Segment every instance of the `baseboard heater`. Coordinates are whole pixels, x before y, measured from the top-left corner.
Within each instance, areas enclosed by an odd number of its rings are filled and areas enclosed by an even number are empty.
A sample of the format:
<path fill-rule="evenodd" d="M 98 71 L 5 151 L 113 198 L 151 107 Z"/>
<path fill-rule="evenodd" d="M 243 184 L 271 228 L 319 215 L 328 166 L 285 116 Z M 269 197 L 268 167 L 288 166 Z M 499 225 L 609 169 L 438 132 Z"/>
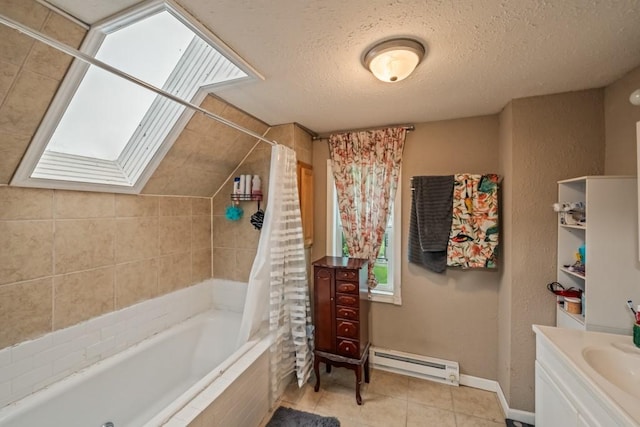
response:
<path fill-rule="evenodd" d="M 370 349 L 370 361 L 374 367 L 383 370 L 394 372 L 419 378 L 431 380 L 457 386 L 459 385 L 459 366 L 457 362 L 450 361 L 413 354 L 374 347 Z"/>

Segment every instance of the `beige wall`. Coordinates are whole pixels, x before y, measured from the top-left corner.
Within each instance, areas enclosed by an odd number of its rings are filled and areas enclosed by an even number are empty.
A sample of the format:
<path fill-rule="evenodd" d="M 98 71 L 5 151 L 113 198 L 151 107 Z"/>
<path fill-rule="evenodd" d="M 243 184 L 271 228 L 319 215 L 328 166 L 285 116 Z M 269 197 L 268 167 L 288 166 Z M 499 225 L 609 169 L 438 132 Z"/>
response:
<path fill-rule="evenodd" d="M 583 91 L 513 100 L 502 114 L 501 149 L 501 173 L 510 178 L 505 185 L 505 209 L 508 213 L 503 216 L 507 245 L 505 260 L 507 264 L 500 285 L 501 312 L 499 370 L 498 376 L 511 408 L 534 411 L 534 376 L 535 342 L 531 324 L 555 325 L 554 297 L 544 287 L 556 278 L 556 254 L 557 218 L 550 206 L 557 200 L 557 180 L 585 175 L 602 174 L 604 169 L 604 119 L 603 112 L 604 94 L 602 89 Z"/>
<path fill-rule="evenodd" d="M 256 212 L 258 206 L 255 201 L 245 201 L 238 203 L 244 212 L 243 217 L 237 221 L 231 221 L 225 218 L 226 207 L 230 205 L 230 196 L 233 186 L 232 180 L 228 181 L 213 199 L 213 277 L 244 282 L 248 282 L 249 276 L 260 238 L 260 232 L 253 227 L 250 222 L 251 215 Z M 295 124 L 287 124 L 273 127 L 268 130 L 266 137 L 279 143 L 294 149 L 298 160 L 310 164 L 312 160 L 312 146 L 311 135 Z M 234 173 L 234 177 L 243 174 L 260 175 L 264 200 L 260 205 L 264 211 L 268 200 L 269 173 L 271 154 L 271 147 L 261 142 Z"/>
<path fill-rule="evenodd" d="M 185 287 L 211 277 L 211 198 L 138 196 L 17 188 L 0 186 L 0 307 L 0 349 L 5 347 L 162 294 Z"/>
<path fill-rule="evenodd" d="M 496 380 L 498 293 L 499 271 L 449 271 L 445 274 L 436 274 L 407 262 L 406 253 L 402 254 L 402 306 L 373 302 L 371 341 L 377 346 L 435 357 L 459 361 L 462 373 Z M 411 199 L 410 178 L 415 175 L 441 175 L 461 172 L 494 173 L 498 171 L 498 119 L 496 115 L 464 119 L 418 124 L 415 131 L 408 134 L 403 157 L 402 182 L 402 251 L 406 251 Z M 315 231 L 317 244 L 313 245 L 312 258 L 316 259 L 325 255 L 324 237 L 326 232 L 326 161 L 328 157 L 327 141 L 321 140 L 314 143 Z"/>
<path fill-rule="evenodd" d="M 8 183 L 14 172 L 51 101 L 71 61 L 70 57 L 44 45 L 3 25 L 0 25 L 0 142 L 0 184 Z M 79 47 L 85 33 L 83 29 L 54 13 L 32 0 L 16 1 L 0 0 L 0 11 L 7 16 L 73 47 Z"/>
<path fill-rule="evenodd" d="M 640 106 L 633 106 L 629 101 L 629 97 L 632 92 L 640 88 L 640 66 L 628 73 L 620 79 L 605 88 L 604 103 L 605 129 L 606 140 L 605 173 L 609 175 L 636 175 L 636 123 L 640 121 Z"/>
<path fill-rule="evenodd" d="M 513 164 L 513 107 L 511 101 L 503 110 L 499 117 L 499 173 L 504 177 L 501 185 L 500 226 L 500 231 L 503 237 L 500 248 L 502 259 L 499 291 L 498 298 L 498 341 L 497 376 L 498 381 L 508 402 L 510 401 L 511 378 L 511 340 L 512 328 L 511 324 L 512 304 L 512 294 L 510 285 L 513 279 L 512 264 L 513 257 L 512 253 L 514 245 L 512 240 L 513 210 L 509 207 L 513 206 L 513 177 L 514 173 Z"/>

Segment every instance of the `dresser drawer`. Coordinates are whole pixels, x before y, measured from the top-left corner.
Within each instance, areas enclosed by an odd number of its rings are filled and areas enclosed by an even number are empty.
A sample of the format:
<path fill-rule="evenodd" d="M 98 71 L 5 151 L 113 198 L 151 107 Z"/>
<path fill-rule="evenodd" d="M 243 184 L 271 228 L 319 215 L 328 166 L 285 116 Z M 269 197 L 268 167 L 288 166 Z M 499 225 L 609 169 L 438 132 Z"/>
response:
<path fill-rule="evenodd" d="M 358 339 L 358 322 L 351 321 L 345 320 L 337 320 L 337 335 L 338 337 Z"/>
<path fill-rule="evenodd" d="M 344 282 L 338 281 L 336 284 L 336 292 L 341 293 L 358 294 L 359 289 L 357 283 L 349 282 Z"/>
<path fill-rule="evenodd" d="M 359 301 L 358 297 L 352 295 L 342 294 L 336 294 L 336 304 L 338 305 L 345 306 L 358 307 L 358 303 Z"/>
<path fill-rule="evenodd" d="M 353 280 L 357 281 L 359 277 L 358 276 L 358 272 L 353 270 L 337 270 L 336 273 L 336 279 L 339 280 Z"/>
<path fill-rule="evenodd" d="M 343 339 L 337 339 L 337 353 L 341 355 L 349 357 L 358 358 L 359 356 L 359 342 L 355 341 Z"/>
<path fill-rule="evenodd" d="M 339 318 L 354 320 L 359 320 L 358 310 L 354 308 L 341 307 L 337 307 L 336 310 L 336 317 Z"/>

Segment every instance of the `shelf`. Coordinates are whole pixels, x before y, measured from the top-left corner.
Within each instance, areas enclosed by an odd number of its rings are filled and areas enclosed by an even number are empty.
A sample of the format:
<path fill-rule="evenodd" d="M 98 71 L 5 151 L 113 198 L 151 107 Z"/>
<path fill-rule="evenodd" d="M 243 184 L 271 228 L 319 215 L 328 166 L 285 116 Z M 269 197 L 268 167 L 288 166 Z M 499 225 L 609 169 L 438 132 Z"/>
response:
<path fill-rule="evenodd" d="M 562 305 L 561 304 L 557 304 L 558 309 L 584 326 L 585 320 L 584 316 L 581 315 L 583 314 L 576 314 L 570 313 L 564 309 Z"/>
<path fill-rule="evenodd" d="M 585 275 L 577 272 L 571 271 L 566 268 L 562 267 L 564 268 L 560 268 L 560 271 L 562 271 L 567 274 L 583 279 L 587 278 L 586 277 Z"/>
<path fill-rule="evenodd" d="M 230 196 L 232 201 L 261 201 L 263 196 L 261 195 L 263 194 L 231 194 Z"/>
<path fill-rule="evenodd" d="M 561 228 L 578 229 L 584 230 L 586 229 L 586 225 L 573 225 L 559 224 Z"/>

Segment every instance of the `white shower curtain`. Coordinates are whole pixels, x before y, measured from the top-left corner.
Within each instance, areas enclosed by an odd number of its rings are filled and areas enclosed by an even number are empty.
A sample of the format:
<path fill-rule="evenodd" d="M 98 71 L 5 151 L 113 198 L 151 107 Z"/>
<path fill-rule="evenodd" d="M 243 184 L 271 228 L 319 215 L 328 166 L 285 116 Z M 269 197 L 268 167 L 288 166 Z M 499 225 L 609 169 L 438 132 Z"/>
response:
<path fill-rule="evenodd" d="M 267 206 L 257 252 L 250 275 L 239 337 L 239 345 L 243 344 L 259 331 L 263 322 L 268 320 L 269 330 L 274 339 L 271 349 L 271 379 L 272 401 L 276 399 L 283 380 L 295 370 L 298 385 L 302 386 L 307 380 L 310 374 L 312 361 L 310 304 L 296 174 L 296 156 L 294 150 L 277 144 L 272 149 Z"/>

